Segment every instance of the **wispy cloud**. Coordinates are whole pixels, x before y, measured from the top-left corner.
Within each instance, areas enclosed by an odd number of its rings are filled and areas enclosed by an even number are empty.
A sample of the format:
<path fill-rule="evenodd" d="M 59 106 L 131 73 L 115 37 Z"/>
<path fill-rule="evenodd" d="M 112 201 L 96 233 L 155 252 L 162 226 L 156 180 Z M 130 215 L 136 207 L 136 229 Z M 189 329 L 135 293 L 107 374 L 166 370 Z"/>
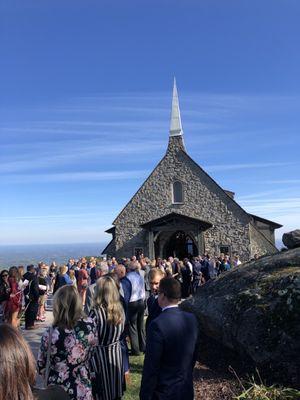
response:
<path fill-rule="evenodd" d="M 85 213 L 76 213 L 62 214 L 40 215 L 11 216 L 9 217 L 0 217 L 0 221 L 2 222 L 23 221 L 31 222 L 38 221 L 42 221 L 46 222 L 48 220 L 57 220 L 77 218 L 88 218 L 92 217 L 99 218 L 101 214 L 101 218 L 103 217 L 103 213 L 98 212 L 97 214 L 96 212 L 92 213 L 87 212 Z"/>
<path fill-rule="evenodd" d="M 238 164 L 240 163 L 232 164 L 227 164 L 209 165 L 204 167 L 204 169 L 211 172 L 220 171 L 233 170 L 252 169 L 267 168 L 274 167 L 278 167 L 294 165 L 296 164 L 293 162 L 265 162 L 263 163 L 246 163 Z"/>
<path fill-rule="evenodd" d="M 291 185 L 296 184 L 296 185 L 300 184 L 300 179 L 272 179 L 268 180 L 264 180 L 260 181 L 260 184 L 268 184 L 272 185 L 274 184 L 279 185 L 283 184 L 284 185 L 289 184 L 287 185 L 293 184 Z"/>
<path fill-rule="evenodd" d="M 238 201 L 243 201 L 252 200 L 252 198 L 255 202 L 256 200 L 261 198 L 270 196 L 277 195 L 281 193 L 286 193 L 286 189 L 278 189 L 274 190 L 271 190 L 262 192 L 252 193 L 247 195 L 237 196 L 238 197 Z"/>
<path fill-rule="evenodd" d="M 112 141 L 103 143 L 90 141 L 80 142 L 62 145 L 61 143 L 48 144 L 48 146 L 41 145 L 40 149 L 35 145 L 30 153 L 19 155 L 14 155 L 10 161 L 0 163 L 0 173 L 5 173 L 22 172 L 26 170 L 39 170 L 42 168 L 48 168 L 52 169 L 72 164 L 78 168 L 79 163 L 84 161 L 89 162 L 98 158 L 99 162 L 104 159 L 110 159 L 115 156 L 133 155 L 136 161 L 147 156 L 151 156 L 151 152 L 162 151 L 166 145 L 163 141 L 139 142 L 132 142 L 128 143 L 124 140 L 112 145 Z M 147 148 L 147 154 L 144 153 Z"/>
<path fill-rule="evenodd" d="M 11 183 L 36 183 L 63 182 L 86 181 L 103 181 L 136 179 L 141 178 L 146 176 L 149 171 L 145 170 L 136 170 L 132 171 L 119 171 L 89 172 L 77 172 L 55 173 L 33 174 L 27 174 L 9 175 L 5 178 L 2 179 L 2 183 L 8 182 Z"/>
<path fill-rule="evenodd" d="M 264 217 L 268 219 L 274 219 L 281 223 L 281 218 L 284 217 L 290 216 L 294 223 L 300 226 L 300 197 L 290 197 L 292 198 L 266 199 L 262 200 L 257 199 L 252 201 L 241 201 L 240 203 L 244 209 L 248 212 Z"/>

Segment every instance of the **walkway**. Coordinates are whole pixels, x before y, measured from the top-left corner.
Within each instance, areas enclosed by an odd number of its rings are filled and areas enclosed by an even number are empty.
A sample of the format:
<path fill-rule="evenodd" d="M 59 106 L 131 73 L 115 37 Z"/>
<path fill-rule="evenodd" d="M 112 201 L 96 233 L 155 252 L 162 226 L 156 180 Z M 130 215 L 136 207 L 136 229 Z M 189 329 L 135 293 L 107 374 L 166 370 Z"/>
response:
<path fill-rule="evenodd" d="M 24 337 L 29 344 L 34 355 L 37 360 L 38 352 L 40 345 L 42 335 L 47 327 L 51 324 L 52 320 L 52 295 L 49 295 L 47 300 L 46 322 L 36 322 L 35 325 L 38 329 L 30 330 L 25 330 L 24 322 L 21 327 L 21 331 Z M 42 377 L 38 375 L 37 377 L 36 386 L 41 388 L 43 385 L 43 381 Z"/>

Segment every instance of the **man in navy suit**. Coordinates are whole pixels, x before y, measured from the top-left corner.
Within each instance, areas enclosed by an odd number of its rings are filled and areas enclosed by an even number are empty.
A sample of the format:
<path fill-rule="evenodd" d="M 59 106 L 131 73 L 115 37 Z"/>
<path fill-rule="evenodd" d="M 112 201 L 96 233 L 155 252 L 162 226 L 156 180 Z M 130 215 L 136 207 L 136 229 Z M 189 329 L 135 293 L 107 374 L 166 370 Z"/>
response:
<path fill-rule="evenodd" d="M 198 334 L 198 328 L 197 321 L 194 315 L 183 311 L 178 308 L 178 303 L 181 297 L 181 291 L 180 284 L 175 278 L 164 278 L 160 281 L 159 288 L 158 303 L 162 309 L 162 313 L 150 323 L 147 337 L 145 358 L 140 393 L 140 400 L 191 400 L 194 398 L 193 383 L 193 369 L 196 359 L 196 349 Z"/>
<path fill-rule="evenodd" d="M 160 269 L 156 268 L 152 268 L 149 273 L 148 276 L 150 286 L 151 290 L 151 294 L 147 300 L 148 316 L 146 322 L 146 334 L 148 333 L 148 329 L 150 325 L 151 321 L 159 316 L 162 310 L 158 303 L 158 294 L 159 284 L 161 280 L 162 279 L 163 279 L 165 275 Z"/>

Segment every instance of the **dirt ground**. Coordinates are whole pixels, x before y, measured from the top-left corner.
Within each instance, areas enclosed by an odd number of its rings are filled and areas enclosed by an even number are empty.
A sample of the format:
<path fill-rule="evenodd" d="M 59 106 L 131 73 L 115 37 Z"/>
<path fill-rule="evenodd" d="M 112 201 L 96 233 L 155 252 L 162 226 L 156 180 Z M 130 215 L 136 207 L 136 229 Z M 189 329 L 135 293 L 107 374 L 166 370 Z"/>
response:
<path fill-rule="evenodd" d="M 196 364 L 194 372 L 194 379 L 195 399 L 204 400 L 232 400 L 236 395 L 240 394 L 243 390 L 238 380 L 232 371 L 234 370 L 238 377 L 243 380 L 248 380 L 251 375 L 252 366 L 246 358 L 246 357 L 242 360 L 234 353 L 223 348 L 215 342 L 206 338 L 200 345 L 200 349 L 197 363 Z"/>
<path fill-rule="evenodd" d="M 234 396 L 240 393 L 241 391 L 238 384 L 236 379 L 232 378 L 229 374 L 221 373 L 217 371 L 214 371 L 206 365 L 197 362 L 194 373 L 194 381 L 195 399 L 204 400 L 232 400 Z"/>

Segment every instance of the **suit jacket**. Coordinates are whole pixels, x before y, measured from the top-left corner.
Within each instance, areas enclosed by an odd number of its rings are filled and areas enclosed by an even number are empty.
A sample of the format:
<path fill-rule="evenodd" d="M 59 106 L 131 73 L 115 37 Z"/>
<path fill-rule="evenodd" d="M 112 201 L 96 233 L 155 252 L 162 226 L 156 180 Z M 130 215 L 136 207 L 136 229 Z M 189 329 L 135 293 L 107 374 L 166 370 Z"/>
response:
<path fill-rule="evenodd" d="M 159 306 L 158 301 L 155 295 L 153 294 L 151 294 L 147 300 L 148 314 L 148 316 L 146 322 L 146 327 L 145 325 L 146 330 L 146 334 L 148 334 L 148 330 L 151 322 L 156 318 L 159 316 L 162 311 L 161 307 Z"/>
<path fill-rule="evenodd" d="M 132 285 L 129 279 L 125 276 L 120 281 L 121 288 L 120 290 L 120 294 L 122 298 L 123 296 L 123 303 L 126 320 L 126 325 L 128 322 L 128 307 L 132 291 Z"/>
<path fill-rule="evenodd" d="M 86 292 L 86 297 L 84 309 L 85 314 L 88 316 L 92 308 L 93 301 L 93 297 L 96 285 L 96 283 L 92 283 L 94 284 L 89 285 Z"/>
<path fill-rule="evenodd" d="M 26 288 L 25 287 L 24 293 L 26 297 L 25 300 L 33 302 L 38 302 L 39 296 L 39 289 L 38 278 L 36 275 L 36 274 L 30 272 L 26 272 L 23 277 L 23 280 L 27 280 L 30 282 L 29 283 Z"/>
<path fill-rule="evenodd" d="M 196 349 L 198 334 L 198 328 L 197 321 L 194 315 L 183 311 L 177 307 L 164 310 L 156 319 L 152 321 L 149 327 L 146 345 L 146 351 L 140 393 L 140 400 L 191 400 L 194 398 L 193 387 L 193 369 L 196 359 Z"/>

